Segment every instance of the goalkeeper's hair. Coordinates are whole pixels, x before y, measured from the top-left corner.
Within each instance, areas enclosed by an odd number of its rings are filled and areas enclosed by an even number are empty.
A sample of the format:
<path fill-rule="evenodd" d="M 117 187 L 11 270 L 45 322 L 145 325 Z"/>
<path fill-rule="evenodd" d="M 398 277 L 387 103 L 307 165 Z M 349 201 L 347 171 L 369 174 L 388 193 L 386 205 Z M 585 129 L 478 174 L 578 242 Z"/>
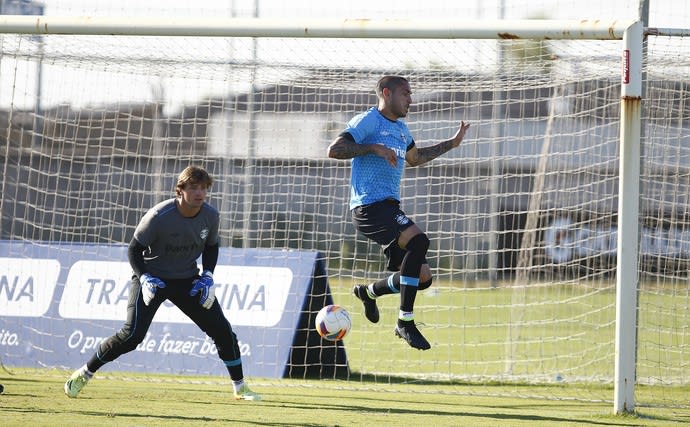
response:
<path fill-rule="evenodd" d="M 208 190 L 211 186 L 213 181 L 207 171 L 200 167 L 196 166 L 188 166 L 179 175 L 176 186 L 176 195 L 180 197 L 180 191 L 185 188 L 189 184 L 203 184 Z"/>

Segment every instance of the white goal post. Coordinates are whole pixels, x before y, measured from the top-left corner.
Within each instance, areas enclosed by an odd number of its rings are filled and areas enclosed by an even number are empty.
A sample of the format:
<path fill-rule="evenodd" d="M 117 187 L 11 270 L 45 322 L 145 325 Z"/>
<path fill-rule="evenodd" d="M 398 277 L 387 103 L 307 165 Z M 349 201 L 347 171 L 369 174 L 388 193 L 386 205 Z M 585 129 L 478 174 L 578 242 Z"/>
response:
<path fill-rule="evenodd" d="M 109 18 L 87 17 L 31 16 L 0 16 L 0 34 L 26 35 L 35 37 L 68 36 L 102 36 L 106 37 L 127 36 L 175 37 L 243 38 L 317 39 L 340 39 L 355 40 L 359 39 L 452 40 L 487 40 L 516 42 L 528 40 L 542 41 L 565 40 L 580 40 L 597 41 L 620 40 L 620 91 L 619 144 L 620 150 L 617 168 L 618 178 L 617 204 L 616 263 L 614 272 L 616 281 L 615 290 L 615 371 L 613 380 L 614 386 L 614 412 L 619 413 L 635 411 L 635 393 L 637 357 L 638 291 L 640 276 L 639 244 L 640 238 L 640 176 L 641 116 L 643 96 L 642 89 L 644 29 L 640 21 L 610 21 L 588 20 L 574 21 L 552 20 L 483 21 L 477 20 L 364 20 L 357 19 L 339 20 L 313 20 L 297 21 L 293 20 L 243 19 L 236 18 L 218 19 L 168 19 L 115 17 Z M 447 270 L 442 271 L 455 278 L 450 271 L 457 267 L 455 257 L 467 257 L 464 266 L 472 274 L 497 269 L 495 262 L 497 233 L 493 229 L 486 239 L 478 242 L 470 243 L 462 249 L 453 250 L 451 245 Z M 330 266 L 340 266 L 332 276 L 346 276 L 354 280 L 376 271 L 376 267 L 369 264 L 358 267 L 357 260 L 366 256 L 359 247 L 350 249 L 351 264 L 344 266 L 340 256 L 336 255 L 327 255 Z M 508 94 L 507 83 L 495 83 L 482 88 L 487 93 L 494 93 L 494 98 L 481 100 L 472 106 L 478 109 L 484 101 L 496 107 L 491 114 L 491 120 L 495 123 L 503 121 L 508 115 L 504 106 L 513 99 L 508 99 L 509 95 L 496 95 L 501 90 Z M 222 121 L 214 131 L 217 138 L 225 137 L 244 125 L 250 137 L 260 130 L 256 129 L 259 118 L 250 112 L 255 109 L 247 107 L 247 114 L 238 119 L 230 117 L 226 120 L 237 120 L 235 128 L 231 129 Z M 253 81 L 241 86 L 242 90 L 249 88 L 250 95 L 245 98 L 237 97 L 234 102 L 249 105 L 266 102 L 259 107 L 259 111 L 269 111 L 272 107 L 272 101 L 266 100 L 268 95 L 260 93 Z M 321 213 L 314 214 L 313 229 L 320 228 L 319 223 L 330 222 L 344 230 L 343 235 L 336 238 L 332 245 L 341 244 L 345 247 L 344 240 L 348 238 L 347 221 L 339 217 L 340 206 L 326 218 L 320 218 Z M 262 168 L 262 162 L 270 155 L 262 152 L 263 146 L 252 146 L 250 141 L 246 150 L 249 154 L 241 166 L 251 170 L 245 174 L 245 178 Z M 219 158 L 220 167 L 231 169 L 232 155 L 245 149 L 225 146 L 213 151 Z M 260 241 L 261 231 L 259 227 L 260 219 L 252 224 L 243 217 L 245 229 L 234 227 L 237 233 L 244 233 L 242 237 L 245 243 L 253 236 Z M 244 186 L 244 191 L 253 186 L 240 178 L 234 181 L 229 178 L 217 185 L 222 187 L 223 194 L 232 195 Z M 150 123 L 141 122 L 142 129 L 149 125 L 153 127 L 151 134 L 151 141 L 164 139 L 165 129 L 161 128 L 160 111 L 157 111 Z M 245 59 L 237 62 L 241 68 L 236 71 L 240 75 L 243 71 L 249 76 L 255 76 L 257 63 L 256 52 L 252 52 Z M 446 107 L 440 95 L 432 94 L 422 102 L 430 103 L 438 101 L 437 121 L 445 123 L 450 120 L 446 110 L 453 107 Z M 303 203 L 322 203 L 318 197 L 331 197 L 318 190 L 299 187 L 300 197 Z M 222 210 L 242 209 L 243 203 L 251 213 L 254 195 L 246 196 L 246 199 L 238 202 L 223 200 Z M 471 260 L 471 252 L 486 242 L 489 265 L 482 267 L 480 261 Z M 3 235 L 2 239 L 31 239 L 19 232 L 14 237 L 15 223 L 9 220 L 10 225 L 0 226 Z M 483 216 L 476 214 L 468 230 L 455 238 L 470 240 L 480 234 L 472 225 L 482 220 Z M 107 55 L 96 59 L 116 68 L 120 66 L 124 69 L 128 68 L 127 60 L 116 56 L 109 59 Z M 529 257 L 528 268 L 533 268 L 532 258 L 537 249 L 545 253 L 550 249 L 542 245 L 538 247 L 520 248 L 521 253 Z M 291 182 L 290 175 L 298 176 L 310 168 L 308 160 L 304 166 L 289 166 L 288 173 L 283 179 Z M 292 75 L 294 64 L 279 64 L 269 71 L 276 74 Z M 336 85 L 342 76 L 334 72 L 324 71 L 318 77 Z M 522 289 L 513 294 L 514 302 L 519 302 L 529 310 L 529 303 L 525 304 L 524 296 L 515 297 L 521 292 L 525 292 L 526 284 L 516 283 L 515 289 Z M 536 90 L 540 78 L 548 79 L 543 74 L 535 73 L 536 84 L 524 83 L 523 91 Z M 152 157 L 150 173 L 154 179 L 163 157 Z M 177 153 L 192 160 L 202 160 L 204 155 L 192 154 L 183 147 Z M 527 212 L 528 222 L 532 213 L 536 229 L 543 219 L 538 215 L 541 203 L 537 204 L 537 212 Z M 439 139 L 436 135 L 445 135 L 455 124 L 439 126 L 442 132 L 436 132 L 426 139 Z M 545 103 L 550 103 L 552 109 L 558 106 L 558 91 L 554 91 Z M 444 362 L 455 369 L 453 360 L 457 347 L 451 347 L 448 352 L 448 359 Z M 337 183 L 342 183 L 347 171 L 344 166 L 333 173 L 338 179 Z M 118 229 L 117 220 L 113 220 L 114 224 L 109 224 L 114 230 L 114 236 L 124 236 L 127 231 Z M 481 196 L 481 189 L 474 194 L 456 194 L 457 198 L 467 197 L 477 201 Z M 119 188 L 143 183 L 145 178 L 127 183 L 112 183 Z M 370 81 L 373 75 L 384 70 L 380 66 L 372 67 L 376 72 L 367 72 L 364 80 Z M 514 328 L 511 324 L 509 335 L 518 334 L 523 324 L 520 320 Z M 173 64 L 171 59 L 172 69 L 185 73 L 190 72 L 181 64 Z M 437 254 L 439 272 L 445 267 L 440 267 L 445 255 L 440 249 Z M 592 106 L 593 115 L 604 114 L 607 108 Z M 458 157 L 438 160 L 444 167 L 452 164 Z M 453 233 L 452 225 L 450 231 L 444 231 L 443 220 L 439 220 L 438 235 L 445 233 Z M 87 160 L 90 154 L 98 151 L 92 147 L 86 147 L 83 156 Z M 474 378 L 493 378 L 487 367 L 487 372 L 476 374 Z M 331 131 L 336 131 L 343 126 L 344 122 L 330 123 Z M 448 71 L 445 67 L 435 68 L 432 63 L 429 74 L 438 71 L 442 73 Z M 224 107 L 224 100 L 211 100 L 208 105 Z M 300 125 L 307 129 L 311 126 L 310 117 L 305 117 Z M 539 156 L 526 156 L 525 164 L 539 161 Z M 480 159 L 476 164 L 483 167 L 494 168 L 495 164 L 484 162 Z M 12 50 L 0 53 L 0 60 L 12 57 Z M 232 66 L 232 60 L 220 60 L 218 67 Z M 40 223 L 32 225 L 37 229 L 50 228 L 48 224 L 41 224 L 39 219 L 34 220 Z M 72 51 L 65 49 L 65 57 L 77 61 Z M 494 145 L 503 144 L 508 140 L 502 137 L 496 137 Z M 7 141 L 11 140 L 13 126 L 7 125 Z M 443 208 L 438 208 L 439 212 L 424 217 L 430 220 L 436 215 L 443 215 Z M 267 195 L 264 203 L 282 203 Z M 9 141 L 4 153 L 8 159 L 12 150 Z M 430 173 L 427 178 L 433 183 L 438 184 L 437 177 Z M 466 172 L 470 175 L 479 166 L 467 166 Z M 10 205 L 11 201 L 4 198 L 0 202 L 0 207 Z M 513 126 L 527 126 L 531 119 L 525 119 L 523 124 L 515 122 Z M 303 84 L 306 92 L 315 87 L 308 82 Z M 11 169 L 11 162 L 5 159 L 4 171 Z M 486 184 L 489 188 L 498 184 L 488 178 Z M 557 262 L 549 262 L 554 271 L 560 268 Z M 369 341 L 376 341 L 373 331 L 370 335 L 365 335 Z M 276 86 L 283 83 L 282 76 L 275 78 Z M 454 325 L 439 325 L 438 330 L 442 332 L 446 328 Z M 28 143 L 22 150 L 32 151 L 32 144 Z M 458 104 L 469 105 L 470 101 L 463 98 Z M 49 159 L 51 156 L 42 153 L 36 157 Z M 183 135 L 179 137 L 180 147 L 186 141 Z M 11 183 L 2 182 L 2 189 L 9 188 Z M 342 296 L 347 294 L 349 286 L 343 286 Z M 304 183 L 300 182 L 294 186 L 309 186 L 309 181 Z M 481 52 L 477 52 L 477 63 L 482 61 Z M 43 52 L 34 52 L 37 58 L 43 58 Z M 234 232 L 227 237 L 230 242 L 236 237 Z M 208 65 L 212 60 L 203 59 L 199 62 Z M 269 95 L 279 99 L 280 93 L 276 92 Z M 12 99 L 10 108 L 16 108 L 17 103 Z M 280 220 L 289 223 L 293 219 L 285 217 Z M 290 232 L 285 232 L 286 236 L 282 241 L 287 242 Z M 559 278 L 553 275 L 552 282 L 560 282 Z M 108 237 L 113 242 L 118 242 L 118 237 Z M 395 69 L 405 71 L 406 64 Z M 471 207 L 467 207 L 468 216 L 472 216 Z M 487 221 L 497 221 L 501 218 L 492 217 Z M 521 345 L 529 345 L 529 341 L 520 341 Z M 594 127 L 601 130 L 597 122 L 593 121 Z M 599 228 L 592 226 L 592 235 Z M 663 33 L 674 32 L 668 29 L 660 31 Z M 494 346 L 495 342 L 488 342 L 486 346 Z M 112 169 L 120 169 L 121 165 L 117 164 Z M 273 237 L 281 231 L 273 230 Z M 9 180 L 8 175 L 4 174 L 3 180 Z M 441 193 L 440 198 L 451 197 Z M 137 69 L 133 73 L 142 73 L 141 69 Z M 596 92 L 598 88 L 590 88 L 591 92 Z M 275 116 L 275 120 L 281 120 L 282 116 Z M 421 216 L 426 212 L 413 212 Z M 577 116 L 577 112 L 570 112 L 573 117 Z M 7 121 L 16 120 L 10 115 Z M 575 129 L 574 135 L 583 131 Z M 573 70 L 577 69 L 578 64 L 573 64 Z M 547 162 L 546 155 L 540 161 Z M 516 374 L 515 378 L 525 379 L 521 376 Z M 479 123 L 485 120 L 478 116 Z M 294 247 L 286 242 L 285 247 Z M 616 118 L 605 118 L 616 122 Z M 201 76 L 198 81 L 203 81 L 205 77 Z M 443 171 L 434 173 L 442 176 Z M 512 367 L 507 369 L 513 375 Z M 14 59 L 23 55 L 15 54 Z M 502 50 L 498 55 L 506 55 Z M 612 61 L 608 56 L 604 61 Z M 467 94 L 467 99 L 471 99 L 471 94 Z M 447 221 L 457 221 L 453 217 Z M 229 51 L 235 48 L 228 45 Z M 532 140 L 526 137 L 527 144 Z M 522 194 L 523 189 L 515 191 Z M 512 358 L 509 365 L 514 366 Z M 506 351 L 518 350 L 517 347 Z M 122 60 L 122 65 L 118 64 L 118 60 Z M 408 68 L 414 70 L 414 64 Z M 418 73 L 422 77 L 428 74 Z M 437 373 L 430 373 L 431 378 Z M 123 154 L 117 152 L 115 157 Z M 278 163 L 276 170 L 282 166 Z M 338 192 L 345 191 L 339 187 Z M 158 71 L 162 74 L 169 71 Z M 65 134 L 69 130 L 66 125 Z M 163 192 L 160 187 L 153 186 Z M 354 86 L 360 83 L 350 83 Z M 344 117 L 337 117 L 340 121 Z M 407 187 L 411 187 L 408 180 Z M 39 234 L 44 236 L 53 234 Z M 447 306 L 440 306 L 445 310 Z M 444 361 L 438 363 L 443 366 Z M 291 152 L 286 148 L 286 153 Z"/>

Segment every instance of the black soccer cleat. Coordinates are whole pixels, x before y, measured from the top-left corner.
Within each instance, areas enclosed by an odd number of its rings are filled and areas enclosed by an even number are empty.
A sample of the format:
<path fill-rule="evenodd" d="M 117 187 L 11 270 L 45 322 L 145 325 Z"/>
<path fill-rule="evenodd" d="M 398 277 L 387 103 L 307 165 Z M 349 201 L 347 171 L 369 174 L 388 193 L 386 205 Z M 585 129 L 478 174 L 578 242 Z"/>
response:
<path fill-rule="evenodd" d="M 404 340 L 412 347 L 421 350 L 427 350 L 431 348 L 431 345 L 419 331 L 413 321 L 399 321 L 395 329 L 395 335 Z"/>
<path fill-rule="evenodd" d="M 364 306 L 365 317 L 372 323 L 377 323 L 379 320 L 379 311 L 375 299 L 370 298 L 367 292 L 367 285 L 355 285 L 353 288 L 353 293 L 357 298 L 361 300 Z"/>

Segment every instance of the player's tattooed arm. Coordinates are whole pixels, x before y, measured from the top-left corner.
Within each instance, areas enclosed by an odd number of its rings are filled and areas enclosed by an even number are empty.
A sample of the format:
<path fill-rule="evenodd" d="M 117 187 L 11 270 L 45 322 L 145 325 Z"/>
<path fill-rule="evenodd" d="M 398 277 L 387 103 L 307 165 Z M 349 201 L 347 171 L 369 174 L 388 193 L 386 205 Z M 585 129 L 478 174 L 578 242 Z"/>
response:
<path fill-rule="evenodd" d="M 463 121 L 453 137 L 450 139 L 428 147 L 418 148 L 416 146 L 409 150 L 406 156 L 406 160 L 410 165 L 415 166 L 421 165 L 438 157 L 452 149 L 460 145 L 465 135 L 465 133 L 469 127 L 469 122 L 467 124 Z"/>
<path fill-rule="evenodd" d="M 329 158 L 340 159 L 347 159 L 371 153 L 370 147 L 366 145 L 361 145 L 341 136 L 337 138 L 328 146 L 327 154 Z"/>
<path fill-rule="evenodd" d="M 392 166 L 397 166 L 397 156 L 394 151 L 384 146 L 376 144 L 358 144 L 351 140 L 342 136 L 338 136 L 329 146 L 327 150 L 327 154 L 329 158 L 338 159 L 349 159 L 364 155 L 372 154 L 380 156 L 387 160 Z"/>
<path fill-rule="evenodd" d="M 452 140 L 447 140 L 439 143 L 435 145 L 427 147 L 417 148 L 416 164 L 422 164 L 432 160 L 438 157 L 447 152 L 453 148 Z"/>

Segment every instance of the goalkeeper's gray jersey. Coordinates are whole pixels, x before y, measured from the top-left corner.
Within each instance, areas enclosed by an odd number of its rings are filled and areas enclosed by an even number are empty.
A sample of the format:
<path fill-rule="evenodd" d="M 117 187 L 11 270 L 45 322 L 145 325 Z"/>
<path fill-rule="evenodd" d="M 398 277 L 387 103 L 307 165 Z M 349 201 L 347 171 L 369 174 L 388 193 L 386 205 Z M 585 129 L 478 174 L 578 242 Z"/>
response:
<path fill-rule="evenodd" d="M 134 237 L 141 245 L 148 247 L 143 254 L 147 272 L 156 277 L 171 279 L 191 278 L 198 273 L 197 261 L 206 246 L 218 245 L 219 211 L 205 202 L 200 211 L 196 216 L 189 218 L 182 216 L 176 206 L 176 199 L 173 198 L 162 202 L 151 208 L 144 216 L 136 228 Z"/>

